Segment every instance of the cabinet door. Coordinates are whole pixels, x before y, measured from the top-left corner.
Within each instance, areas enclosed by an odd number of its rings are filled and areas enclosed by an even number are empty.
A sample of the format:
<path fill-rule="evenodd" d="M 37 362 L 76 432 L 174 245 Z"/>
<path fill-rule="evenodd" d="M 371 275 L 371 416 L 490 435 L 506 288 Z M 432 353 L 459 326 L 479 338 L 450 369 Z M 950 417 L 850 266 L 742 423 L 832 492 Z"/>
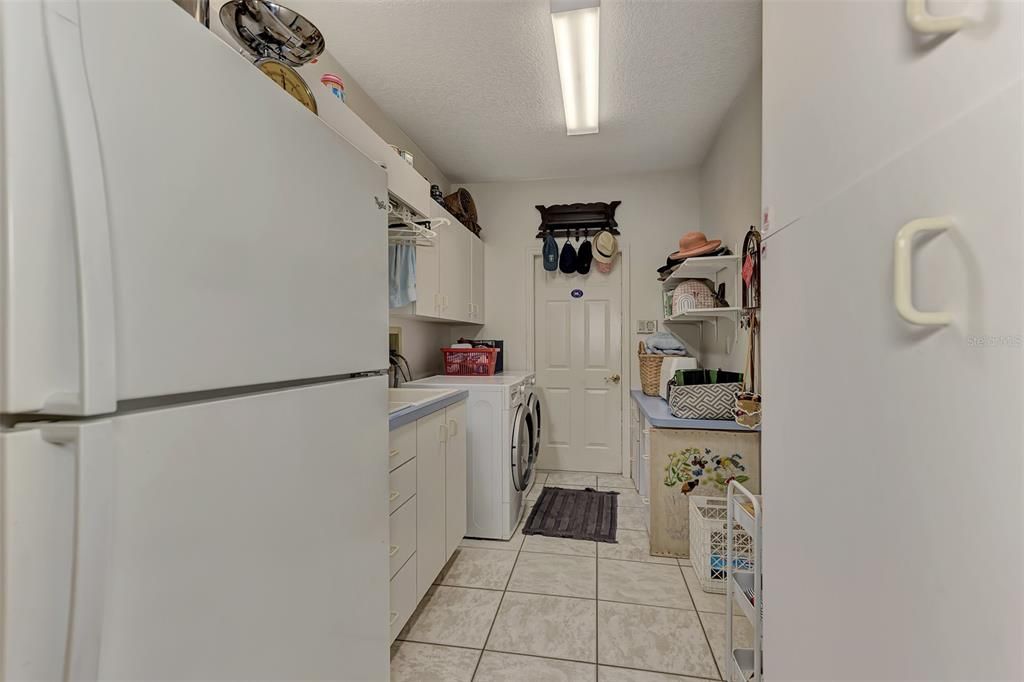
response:
<path fill-rule="evenodd" d="M 467 523 L 467 479 L 466 402 L 462 401 L 446 409 L 448 433 L 445 462 L 446 549 L 445 558 L 450 558 L 466 533 Z"/>
<path fill-rule="evenodd" d="M 442 247 L 443 235 L 439 234 L 433 246 L 416 246 L 416 293 L 417 299 L 414 305 L 414 315 L 424 317 L 440 317 L 440 276 L 441 268 L 440 264 Z"/>
<path fill-rule="evenodd" d="M 763 339 L 765 413 L 763 427 L 765 511 L 764 548 L 765 585 L 764 634 L 774 679 L 823 678 L 836 670 L 832 650 L 871 652 L 843 662 L 844 679 L 1022 679 L 1022 582 L 993 579 L 993 566 L 1019 572 L 1022 509 L 1018 483 L 1021 471 L 1022 353 L 1022 131 L 1024 89 L 1019 82 L 870 174 L 795 224 L 765 240 Z M 953 323 L 943 327 L 912 326 L 899 316 L 893 303 L 893 238 L 903 223 L 928 216 L 952 216 L 957 228 L 919 240 L 913 247 L 914 304 L 923 311 L 950 311 Z M 824 604 L 837 615 L 828 628 L 807 628 Z"/>
<path fill-rule="evenodd" d="M 471 264 L 470 245 L 471 233 L 463 226 L 452 218 L 452 224 L 441 226 L 439 230 L 441 237 L 440 287 L 441 295 L 441 317 L 448 320 L 459 321 L 469 321 L 470 289 L 470 270 Z"/>
<path fill-rule="evenodd" d="M 448 428 L 445 411 L 441 410 L 417 421 L 417 596 L 421 599 L 446 562 L 445 544 L 445 478 L 446 474 L 445 455 Z"/>
<path fill-rule="evenodd" d="M 630 452 L 630 475 L 635 487 L 637 486 L 638 476 L 639 458 L 640 454 L 639 449 L 640 431 L 639 414 L 639 410 L 635 402 L 631 401 Z"/>
<path fill-rule="evenodd" d="M 480 238 L 471 235 L 470 239 L 471 249 L 471 276 L 470 291 L 471 295 L 470 308 L 470 319 L 479 325 L 485 323 L 484 308 L 484 244 Z"/>

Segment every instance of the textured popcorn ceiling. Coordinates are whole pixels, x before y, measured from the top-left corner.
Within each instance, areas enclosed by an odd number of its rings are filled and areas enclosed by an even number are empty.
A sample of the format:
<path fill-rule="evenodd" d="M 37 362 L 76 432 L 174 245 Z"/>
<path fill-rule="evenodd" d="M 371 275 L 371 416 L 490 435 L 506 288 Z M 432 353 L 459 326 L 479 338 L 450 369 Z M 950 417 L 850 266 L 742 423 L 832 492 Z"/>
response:
<path fill-rule="evenodd" d="M 294 0 L 288 3 L 311 18 L 325 34 L 329 50 L 377 103 L 455 182 L 571 177 L 681 168 L 700 164 L 729 105 L 760 62 L 761 49 L 761 3 L 749 0 L 602 0 L 601 9 L 600 134 L 566 137 L 548 0 Z"/>

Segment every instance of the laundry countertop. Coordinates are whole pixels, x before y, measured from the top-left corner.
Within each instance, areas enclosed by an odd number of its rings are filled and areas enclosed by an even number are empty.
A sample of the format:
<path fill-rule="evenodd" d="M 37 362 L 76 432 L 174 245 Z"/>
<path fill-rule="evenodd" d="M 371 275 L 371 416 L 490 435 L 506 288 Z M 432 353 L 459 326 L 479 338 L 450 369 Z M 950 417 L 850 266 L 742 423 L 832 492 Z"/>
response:
<path fill-rule="evenodd" d="M 658 428 L 673 429 L 711 430 L 748 432 L 752 430 L 742 426 L 731 420 L 689 419 L 677 418 L 671 414 L 668 403 L 658 396 L 647 396 L 640 390 L 633 389 L 630 396 L 637 404 L 640 410 L 652 427 Z M 759 427 L 753 431 L 759 431 Z"/>
<path fill-rule="evenodd" d="M 425 403 L 393 413 L 389 415 L 389 430 L 394 430 L 405 425 L 416 421 L 420 418 L 463 400 L 467 399 L 469 394 L 467 390 L 457 390 Z"/>

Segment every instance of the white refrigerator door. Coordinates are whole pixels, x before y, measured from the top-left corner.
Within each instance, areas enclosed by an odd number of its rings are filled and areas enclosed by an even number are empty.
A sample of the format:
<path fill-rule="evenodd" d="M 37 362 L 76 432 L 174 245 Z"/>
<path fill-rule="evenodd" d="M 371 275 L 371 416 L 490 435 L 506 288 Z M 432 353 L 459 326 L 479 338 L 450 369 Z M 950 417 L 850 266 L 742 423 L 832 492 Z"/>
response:
<path fill-rule="evenodd" d="M 227 399 L 141 411 L 103 420 L 35 425 L 0 435 L 4 506 L 2 520 L 4 597 L 0 627 L 0 680 L 100 679 L 173 680 L 277 679 L 386 680 L 389 667 L 386 378 L 371 377 Z"/>
<path fill-rule="evenodd" d="M 80 415 L 109 413 L 119 400 L 350 373 L 386 367 L 386 215 L 374 198 L 387 199 L 385 173 L 188 15 L 167 0 L 116 1 L 28 0 L 0 5 L 0 76 L 4 90 L 0 113 L 3 143 L 0 185 L 3 273 L 0 279 L 3 354 L 0 363 L 0 411 Z"/>

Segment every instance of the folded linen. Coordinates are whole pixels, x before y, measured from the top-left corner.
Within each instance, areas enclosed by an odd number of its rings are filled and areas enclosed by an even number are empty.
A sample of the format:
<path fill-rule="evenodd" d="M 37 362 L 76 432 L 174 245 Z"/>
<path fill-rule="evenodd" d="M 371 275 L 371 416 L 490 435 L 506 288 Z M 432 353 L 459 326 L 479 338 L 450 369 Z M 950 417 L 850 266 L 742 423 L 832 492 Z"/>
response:
<path fill-rule="evenodd" d="M 685 357 L 688 356 L 688 351 L 684 350 L 668 349 L 649 349 L 647 352 L 654 355 L 675 356 Z"/>
<path fill-rule="evenodd" d="M 647 352 L 652 354 L 673 355 L 688 355 L 688 350 L 685 344 L 673 334 L 669 332 L 659 332 L 648 337 L 645 341 L 645 345 Z"/>

